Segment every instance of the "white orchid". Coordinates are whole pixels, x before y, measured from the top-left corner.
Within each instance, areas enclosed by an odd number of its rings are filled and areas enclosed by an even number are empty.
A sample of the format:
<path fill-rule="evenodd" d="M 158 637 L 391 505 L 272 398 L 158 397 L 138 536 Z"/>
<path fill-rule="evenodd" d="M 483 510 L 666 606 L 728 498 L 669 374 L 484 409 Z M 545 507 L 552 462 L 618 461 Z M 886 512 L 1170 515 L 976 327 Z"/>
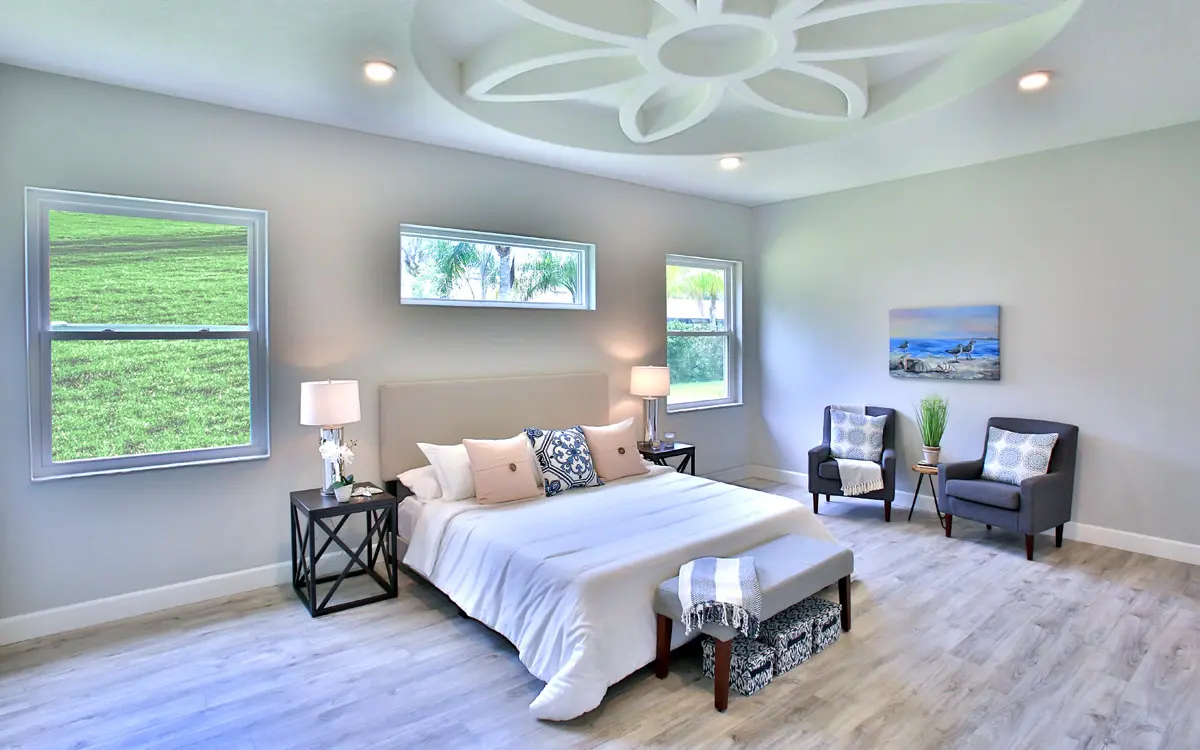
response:
<path fill-rule="evenodd" d="M 324 460 L 336 462 L 343 466 L 347 466 L 353 463 L 354 457 L 353 447 L 356 444 L 352 441 L 347 445 L 342 445 L 336 442 L 327 439 L 320 444 L 320 454 Z"/>

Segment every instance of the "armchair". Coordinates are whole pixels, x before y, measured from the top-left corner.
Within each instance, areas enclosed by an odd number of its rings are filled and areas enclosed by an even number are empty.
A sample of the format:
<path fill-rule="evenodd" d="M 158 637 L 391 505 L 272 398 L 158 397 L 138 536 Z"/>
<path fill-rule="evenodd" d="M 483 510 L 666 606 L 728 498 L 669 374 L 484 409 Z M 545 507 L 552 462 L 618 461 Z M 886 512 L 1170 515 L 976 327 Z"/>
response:
<path fill-rule="evenodd" d="M 1032 561 L 1035 535 L 1054 527 L 1056 533 L 1056 546 L 1061 548 L 1064 525 L 1071 517 L 1079 428 L 1073 425 L 1037 420 L 994 417 L 988 421 L 988 426 L 1019 433 L 1032 434 L 1058 433 L 1059 437 L 1052 452 L 1047 474 L 1027 479 L 1019 486 L 982 479 L 983 459 L 939 465 L 939 493 L 945 506 L 945 535 L 950 538 L 953 517 L 958 516 L 986 524 L 990 528 L 995 525 L 1025 534 L 1026 558 Z M 984 453 L 987 438 L 985 433 Z"/>
<path fill-rule="evenodd" d="M 824 408 L 823 425 L 823 443 L 809 451 L 808 483 L 813 499 L 813 513 L 819 513 L 819 496 L 824 493 L 828 502 L 830 496 L 841 496 L 842 486 L 836 461 L 832 460 L 830 445 L 831 440 L 830 407 Z M 895 447 L 896 419 L 895 409 L 868 406 L 865 413 L 869 416 L 888 416 L 883 436 L 884 448 L 880 461 L 885 488 L 857 497 L 884 501 L 884 522 L 890 522 L 892 504 L 894 500 L 897 457 Z"/>

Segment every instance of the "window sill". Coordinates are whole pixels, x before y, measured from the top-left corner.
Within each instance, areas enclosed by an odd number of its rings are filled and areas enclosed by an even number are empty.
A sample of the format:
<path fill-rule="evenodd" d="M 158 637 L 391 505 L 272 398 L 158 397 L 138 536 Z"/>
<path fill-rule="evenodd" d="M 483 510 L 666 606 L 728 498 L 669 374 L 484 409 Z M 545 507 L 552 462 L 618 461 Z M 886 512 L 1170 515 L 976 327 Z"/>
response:
<path fill-rule="evenodd" d="M 667 414 L 675 414 L 691 412 L 700 412 L 727 408 L 744 406 L 744 403 L 740 401 L 734 402 L 693 406 L 687 405 L 680 405 L 675 407 L 667 406 Z"/>
<path fill-rule="evenodd" d="M 238 463 L 270 459 L 270 451 L 251 455 L 227 457 L 153 464 L 141 466 L 135 466 L 112 468 L 83 469 L 68 473 L 48 473 L 31 476 L 31 482 L 38 483 L 65 479 L 137 473 L 147 471 Z"/>

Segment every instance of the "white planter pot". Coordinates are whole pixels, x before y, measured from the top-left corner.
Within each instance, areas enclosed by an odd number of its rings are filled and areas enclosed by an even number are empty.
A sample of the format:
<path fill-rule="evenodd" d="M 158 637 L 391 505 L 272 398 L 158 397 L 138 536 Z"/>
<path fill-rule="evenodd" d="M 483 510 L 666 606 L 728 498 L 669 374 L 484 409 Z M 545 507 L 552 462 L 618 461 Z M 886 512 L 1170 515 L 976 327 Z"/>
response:
<path fill-rule="evenodd" d="M 335 488 L 334 492 L 337 502 L 342 503 L 347 503 L 350 501 L 352 493 L 354 489 L 354 485 L 346 485 Z"/>
<path fill-rule="evenodd" d="M 933 447 L 923 446 L 923 464 L 935 466 L 938 464 L 940 457 L 940 447 Z"/>

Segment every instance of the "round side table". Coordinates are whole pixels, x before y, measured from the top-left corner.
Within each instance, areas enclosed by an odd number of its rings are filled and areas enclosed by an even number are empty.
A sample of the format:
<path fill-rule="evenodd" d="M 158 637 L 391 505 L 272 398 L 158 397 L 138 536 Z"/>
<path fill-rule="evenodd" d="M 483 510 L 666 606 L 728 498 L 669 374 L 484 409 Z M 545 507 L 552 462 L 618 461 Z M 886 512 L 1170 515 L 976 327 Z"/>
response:
<path fill-rule="evenodd" d="M 910 468 L 918 474 L 918 481 L 914 492 L 912 505 L 907 519 L 911 521 L 913 512 L 923 482 L 926 476 L 930 477 L 931 490 L 935 505 L 935 509 L 939 518 L 939 522 L 944 526 L 944 519 L 938 503 L 937 492 L 937 479 L 939 471 L 937 465 L 929 465 L 921 463 L 916 463 Z"/>

